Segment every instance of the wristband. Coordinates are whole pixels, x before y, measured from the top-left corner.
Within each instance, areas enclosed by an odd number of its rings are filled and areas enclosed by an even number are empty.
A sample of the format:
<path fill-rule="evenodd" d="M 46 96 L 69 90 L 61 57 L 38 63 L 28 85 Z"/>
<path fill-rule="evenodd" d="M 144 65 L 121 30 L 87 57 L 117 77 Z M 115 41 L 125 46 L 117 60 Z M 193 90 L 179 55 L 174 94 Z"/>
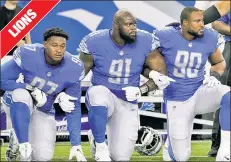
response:
<path fill-rule="evenodd" d="M 208 9 L 204 11 L 203 16 L 204 14 L 204 23 L 205 25 L 215 21 L 221 17 L 220 13 L 219 12 L 215 6 L 213 4 L 212 6 L 208 8 Z"/>
<path fill-rule="evenodd" d="M 214 71 L 210 71 L 210 76 L 214 76 L 216 79 L 220 80 L 221 76 L 218 72 Z"/>
<path fill-rule="evenodd" d="M 141 92 L 142 95 L 148 92 L 149 92 L 149 88 L 147 84 L 145 84 L 140 87 L 139 88 Z"/>

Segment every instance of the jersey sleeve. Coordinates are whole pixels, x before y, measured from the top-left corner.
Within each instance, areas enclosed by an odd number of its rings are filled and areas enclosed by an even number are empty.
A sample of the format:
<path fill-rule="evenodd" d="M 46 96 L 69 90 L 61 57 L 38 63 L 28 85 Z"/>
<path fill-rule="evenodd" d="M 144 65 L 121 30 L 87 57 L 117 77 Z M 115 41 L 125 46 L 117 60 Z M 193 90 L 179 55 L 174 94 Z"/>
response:
<path fill-rule="evenodd" d="M 94 37 L 97 33 L 97 31 L 95 32 L 93 32 L 85 36 L 81 41 L 79 45 L 79 50 L 84 53 L 88 54 L 92 54 L 92 53 L 94 46 Z"/>
<path fill-rule="evenodd" d="M 16 83 L 17 78 L 18 78 L 20 73 L 22 73 L 22 69 L 16 64 L 14 60 L 10 60 L 2 65 L 1 66 L 1 89 L 7 91 L 12 91 L 18 88 L 24 88 L 26 87 L 25 83 Z"/>
<path fill-rule="evenodd" d="M 26 52 L 24 48 L 24 46 L 20 46 L 22 47 L 19 47 L 14 51 L 12 59 L 1 66 L 1 88 L 4 90 L 10 91 L 14 90 L 18 88 L 25 88 L 25 83 L 16 83 L 16 81 L 20 73 L 23 73 L 24 67 L 25 54 Z"/>
<path fill-rule="evenodd" d="M 87 54 L 91 54 L 91 51 L 89 47 L 90 47 L 89 35 L 88 35 L 84 37 L 81 41 L 79 45 L 79 48 L 80 52 L 86 53 Z"/>
<path fill-rule="evenodd" d="M 152 48 L 155 49 L 159 48 L 162 52 L 162 50 L 164 47 L 165 42 L 169 41 L 168 40 L 168 39 L 170 32 L 169 33 L 171 27 L 166 27 L 162 29 L 157 29 L 153 31 L 152 36 Z"/>
<path fill-rule="evenodd" d="M 153 47 L 153 39 L 152 34 L 147 31 L 143 30 L 137 29 L 138 34 L 142 39 L 142 48 L 146 48 L 147 49 L 146 56 L 148 56 L 152 50 L 156 49 L 154 48 Z"/>
<path fill-rule="evenodd" d="M 219 33 L 217 31 L 211 30 L 210 33 L 210 39 L 208 39 L 212 41 L 211 42 L 209 45 L 210 45 L 212 49 L 211 54 L 213 54 L 217 48 L 218 48 L 220 44 Z"/>
<path fill-rule="evenodd" d="M 158 31 L 154 30 L 152 34 L 152 50 L 159 48 L 160 48 L 160 40 L 158 36 Z"/>
<path fill-rule="evenodd" d="M 229 21 L 228 14 L 231 14 L 229 13 L 225 15 L 218 19 L 217 21 L 220 21 L 226 24 L 228 24 Z"/>
<path fill-rule="evenodd" d="M 16 49 L 13 54 L 13 59 L 18 66 L 23 70 L 24 70 L 27 64 L 27 67 L 30 63 L 31 65 L 31 57 L 33 57 L 33 53 L 34 55 L 37 51 L 36 46 L 37 48 L 36 44 L 25 44 L 21 46 Z"/>
<path fill-rule="evenodd" d="M 23 69 L 23 64 L 24 56 L 23 52 L 24 54 L 24 50 L 22 46 L 20 47 L 19 47 L 14 51 L 13 55 L 13 59 L 18 66 L 19 68 Z"/>

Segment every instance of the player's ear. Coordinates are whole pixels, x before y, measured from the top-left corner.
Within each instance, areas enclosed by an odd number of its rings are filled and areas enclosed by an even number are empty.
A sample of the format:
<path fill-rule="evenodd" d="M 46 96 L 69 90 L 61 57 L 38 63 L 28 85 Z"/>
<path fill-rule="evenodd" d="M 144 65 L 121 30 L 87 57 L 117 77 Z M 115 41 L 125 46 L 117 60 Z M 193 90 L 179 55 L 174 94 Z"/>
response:
<path fill-rule="evenodd" d="M 47 41 L 45 41 L 43 42 L 44 48 L 47 48 Z"/>
<path fill-rule="evenodd" d="M 188 21 L 187 20 L 183 20 L 183 24 L 184 26 L 188 26 Z"/>
<path fill-rule="evenodd" d="M 116 29 L 119 29 L 119 25 L 118 22 L 114 21 L 114 23 L 113 24 Z"/>

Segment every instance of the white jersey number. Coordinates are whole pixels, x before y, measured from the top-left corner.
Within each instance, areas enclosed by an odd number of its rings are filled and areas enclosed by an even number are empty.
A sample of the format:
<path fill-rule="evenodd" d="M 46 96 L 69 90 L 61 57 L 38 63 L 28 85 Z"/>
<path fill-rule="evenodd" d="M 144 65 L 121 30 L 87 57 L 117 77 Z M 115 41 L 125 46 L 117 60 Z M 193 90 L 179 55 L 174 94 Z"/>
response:
<path fill-rule="evenodd" d="M 184 77 L 192 78 L 196 78 L 198 75 L 198 70 L 201 65 L 202 61 L 202 54 L 200 53 L 193 52 L 189 53 L 188 51 L 178 51 L 176 56 L 174 68 L 173 75 L 180 78 L 186 78 Z M 194 62 L 196 62 L 195 66 L 194 63 Z"/>
<path fill-rule="evenodd" d="M 118 60 L 112 60 L 112 62 L 109 70 L 109 74 L 115 77 L 109 77 L 108 80 L 110 83 L 119 84 L 121 84 L 121 79 L 124 78 L 123 80 L 123 84 L 128 84 L 128 78 L 130 75 L 130 68 L 132 59 L 127 59 L 123 60 L 122 59 Z M 125 65 L 125 74 L 126 75 L 122 76 L 122 73 L 124 65 Z"/>
<path fill-rule="evenodd" d="M 36 47 L 35 44 L 24 44 L 23 48 L 24 46 L 24 48 L 32 51 L 36 51 Z"/>
<path fill-rule="evenodd" d="M 35 87 L 37 83 L 39 85 L 37 86 L 41 91 L 42 89 L 42 88 L 46 85 L 50 87 L 50 89 L 46 92 L 45 93 L 49 94 L 49 95 L 56 91 L 57 87 L 58 89 L 58 84 L 56 84 L 50 81 L 47 82 L 47 81 L 41 78 L 37 77 L 35 77 L 31 83 L 30 85 Z"/>

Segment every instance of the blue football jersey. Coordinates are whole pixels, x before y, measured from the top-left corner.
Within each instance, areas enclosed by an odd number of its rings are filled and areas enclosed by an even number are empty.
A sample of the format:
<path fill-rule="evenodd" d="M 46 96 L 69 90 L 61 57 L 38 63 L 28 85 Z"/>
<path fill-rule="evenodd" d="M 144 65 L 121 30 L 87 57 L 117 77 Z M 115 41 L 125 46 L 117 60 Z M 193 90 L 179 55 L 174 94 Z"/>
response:
<path fill-rule="evenodd" d="M 51 111 L 56 95 L 62 91 L 65 90 L 66 93 L 74 97 L 80 98 L 81 92 L 80 86 L 80 82 L 84 76 L 84 67 L 82 62 L 76 57 L 65 51 L 63 62 L 59 65 L 55 66 L 48 65 L 45 60 L 44 49 L 43 45 L 39 44 L 32 44 L 30 45 L 24 45 L 17 49 L 14 53 L 13 58 L 17 65 L 21 68 L 25 83 L 29 84 L 32 86 L 37 87 L 41 90 L 47 94 L 47 102 L 44 106 L 38 109 L 45 111 Z"/>
<path fill-rule="evenodd" d="M 111 29 L 103 29 L 105 30 L 100 30 L 91 33 L 84 37 L 79 46 L 80 50 L 85 53 L 93 56 L 94 60 L 94 66 L 92 70 L 93 73 L 92 78 L 92 85 L 103 85 L 112 90 L 120 90 L 124 87 L 129 86 L 139 86 L 140 79 L 140 75 L 143 69 L 144 64 L 146 58 L 150 52 L 154 47 L 152 47 L 152 34 L 142 30 L 137 30 L 136 42 L 132 44 L 128 44 L 123 46 L 119 46 L 114 43 L 111 37 Z"/>
<path fill-rule="evenodd" d="M 201 38 L 197 38 L 191 41 L 185 39 L 180 32 L 181 28 L 166 27 L 166 28 L 159 30 L 154 30 L 153 37 L 156 41 L 163 55 L 167 65 L 168 71 L 168 76 L 176 80 L 176 82 L 171 82 L 171 84 L 166 88 L 165 93 L 165 98 L 168 100 L 180 101 L 184 101 L 191 97 L 199 87 L 203 84 L 204 76 L 204 68 L 209 56 L 213 53 L 218 46 L 218 33 L 210 29 L 205 28 L 204 32 L 204 36 Z"/>

